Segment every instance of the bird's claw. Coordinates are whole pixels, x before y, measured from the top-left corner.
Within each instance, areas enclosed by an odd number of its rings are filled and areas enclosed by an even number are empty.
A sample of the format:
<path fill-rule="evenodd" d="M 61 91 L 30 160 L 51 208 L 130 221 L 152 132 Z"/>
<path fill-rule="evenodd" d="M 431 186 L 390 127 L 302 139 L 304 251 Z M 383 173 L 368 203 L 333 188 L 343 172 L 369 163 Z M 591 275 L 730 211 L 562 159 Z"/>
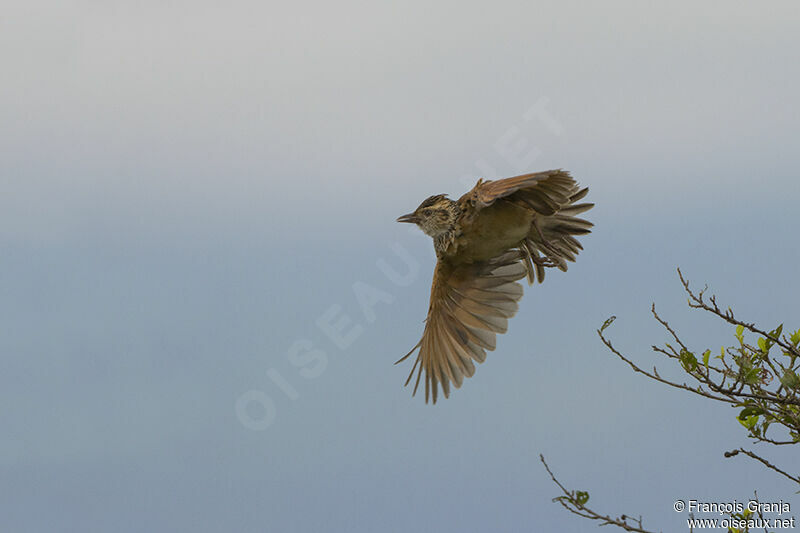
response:
<path fill-rule="evenodd" d="M 544 257 L 531 255 L 531 259 L 534 264 L 544 267 L 558 267 L 559 263 L 547 256 Z"/>

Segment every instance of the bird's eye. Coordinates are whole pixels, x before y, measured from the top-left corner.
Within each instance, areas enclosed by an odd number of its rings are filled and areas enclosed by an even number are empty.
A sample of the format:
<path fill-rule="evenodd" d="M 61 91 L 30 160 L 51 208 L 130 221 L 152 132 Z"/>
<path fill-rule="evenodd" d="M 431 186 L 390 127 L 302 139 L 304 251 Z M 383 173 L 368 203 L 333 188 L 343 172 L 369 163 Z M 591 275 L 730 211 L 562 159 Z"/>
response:
<path fill-rule="evenodd" d="M 431 210 L 429 209 L 424 209 L 422 213 L 423 213 L 424 216 L 429 216 L 431 212 Z"/>

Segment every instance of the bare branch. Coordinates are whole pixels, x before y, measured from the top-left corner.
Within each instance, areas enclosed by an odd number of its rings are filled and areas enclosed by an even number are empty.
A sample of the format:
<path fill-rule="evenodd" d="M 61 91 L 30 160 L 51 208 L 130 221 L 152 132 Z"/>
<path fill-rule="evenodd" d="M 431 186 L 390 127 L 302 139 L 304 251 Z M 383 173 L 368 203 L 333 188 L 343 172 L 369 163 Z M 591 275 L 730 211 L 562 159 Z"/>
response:
<path fill-rule="evenodd" d="M 615 355 L 625 362 L 636 372 L 641 373 L 650 378 L 661 383 L 668 385 L 675 388 L 686 390 L 695 394 L 719 401 L 725 402 L 729 402 L 728 398 L 713 395 L 701 389 L 696 389 L 684 384 L 675 383 L 660 377 L 655 369 L 652 373 L 642 369 L 621 353 L 614 347 L 610 340 L 605 337 L 602 330 L 597 330 L 598 334 L 603 342 Z"/>
<path fill-rule="evenodd" d="M 687 280 L 683 276 L 679 267 L 677 271 L 681 282 L 690 299 L 689 303 L 690 307 L 704 310 L 717 316 L 727 322 L 734 325 L 740 325 L 753 333 L 760 335 L 785 349 L 796 356 L 800 357 L 800 352 L 792 345 L 783 339 L 773 336 L 769 333 L 759 328 L 754 324 L 741 321 L 735 318 L 733 311 L 729 308 L 724 312 L 718 307 L 715 296 L 709 297 L 710 305 L 705 302 L 704 295 L 705 289 L 697 294 L 692 291 Z"/>
<path fill-rule="evenodd" d="M 568 491 L 556 478 L 550 469 L 542 454 L 540 454 L 540 460 L 554 483 L 561 489 L 563 496 L 555 497 L 553 501 L 559 503 L 570 512 L 579 516 L 592 520 L 600 521 L 600 526 L 609 525 L 614 525 L 626 531 L 642 533 L 654 533 L 643 528 L 642 518 L 634 519 L 624 514 L 617 518 L 613 518 L 609 515 L 602 515 L 590 509 L 583 504 L 578 502 L 576 493 L 573 491 Z"/>
<path fill-rule="evenodd" d="M 733 457 L 741 453 L 742 453 L 760 462 L 770 469 L 781 474 L 795 483 L 800 484 L 800 476 L 793 476 L 789 474 L 753 452 L 740 448 L 739 449 L 733 450 L 729 452 L 725 452 L 724 455 L 727 458 Z"/>

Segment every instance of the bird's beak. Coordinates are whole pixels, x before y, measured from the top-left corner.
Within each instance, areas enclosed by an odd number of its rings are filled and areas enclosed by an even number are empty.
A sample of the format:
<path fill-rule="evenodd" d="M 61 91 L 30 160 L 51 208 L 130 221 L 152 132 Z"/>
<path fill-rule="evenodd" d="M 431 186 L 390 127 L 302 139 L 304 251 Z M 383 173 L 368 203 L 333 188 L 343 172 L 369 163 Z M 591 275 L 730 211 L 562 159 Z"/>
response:
<path fill-rule="evenodd" d="M 419 220 L 418 216 L 414 213 L 409 213 L 398 218 L 396 222 L 411 223 L 417 223 Z"/>

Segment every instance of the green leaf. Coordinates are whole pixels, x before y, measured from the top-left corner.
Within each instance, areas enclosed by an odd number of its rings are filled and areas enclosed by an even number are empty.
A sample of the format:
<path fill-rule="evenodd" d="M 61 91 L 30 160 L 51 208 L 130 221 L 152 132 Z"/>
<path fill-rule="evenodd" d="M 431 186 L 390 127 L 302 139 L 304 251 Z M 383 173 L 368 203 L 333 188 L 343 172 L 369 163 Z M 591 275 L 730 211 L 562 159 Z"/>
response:
<path fill-rule="evenodd" d="M 781 384 L 790 389 L 796 389 L 800 388 L 800 378 L 793 370 L 789 369 L 784 374 L 780 379 Z"/>
<path fill-rule="evenodd" d="M 604 331 L 607 328 L 613 323 L 616 318 L 616 316 L 612 316 L 607 319 L 604 322 L 600 329 L 600 332 Z"/>
<path fill-rule="evenodd" d="M 735 335 L 737 339 L 741 342 L 742 342 L 743 338 L 743 334 L 744 328 L 741 324 L 736 327 L 736 331 Z"/>
<path fill-rule="evenodd" d="M 577 490 L 575 499 L 577 504 L 581 506 L 585 505 L 588 502 L 589 498 L 589 493 L 584 491 L 578 491 Z"/>
<path fill-rule="evenodd" d="M 750 368 L 745 371 L 743 376 L 743 380 L 745 384 L 749 385 L 753 385 L 757 384 L 761 382 L 760 371 L 759 367 L 753 367 L 755 368 Z"/>
<path fill-rule="evenodd" d="M 706 369 L 707 371 L 708 369 L 710 354 L 711 353 L 709 349 L 706 350 L 705 350 L 702 356 L 703 358 L 703 363 Z"/>
<path fill-rule="evenodd" d="M 800 329 L 798 329 L 798 330 L 790 335 L 790 341 L 791 341 L 793 345 L 797 346 L 800 342 Z"/>
<path fill-rule="evenodd" d="M 762 338 L 759 338 L 757 343 L 760 350 L 765 353 L 768 351 L 766 339 Z"/>
<path fill-rule="evenodd" d="M 736 418 L 742 426 L 751 431 L 754 429 L 758 422 L 759 416 L 754 414 L 753 416 L 749 416 L 744 419 Z"/>
<path fill-rule="evenodd" d="M 772 338 L 779 339 L 782 333 L 783 324 L 780 324 L 777 328 L 770 332 L 770 335 Z"/>
<path fill-rule="evenodd" d="M 679 358 L 684 368 L 687 372 L 691 372 L 695 370 L 697 366 L 697 360 L 694 354 L 684 349 L 679 353 Z"/>
<path fill-rule="evenodd" d="M 763 414 L 764 410 L 760 407 L 751 405 L 744 408 L 739 414 L 737 418 L 741 421 L 753 416 L 757 416 Z"/>

